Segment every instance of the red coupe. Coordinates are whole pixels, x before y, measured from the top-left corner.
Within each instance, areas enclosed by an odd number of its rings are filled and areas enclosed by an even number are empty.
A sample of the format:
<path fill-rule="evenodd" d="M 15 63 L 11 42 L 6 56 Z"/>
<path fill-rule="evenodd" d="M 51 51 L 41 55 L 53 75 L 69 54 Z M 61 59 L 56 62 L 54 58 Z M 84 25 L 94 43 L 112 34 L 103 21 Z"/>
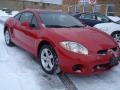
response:
<path fill-rule="evenodd" d="M 29 9 L 31 10 L 26 10 L 22 11 L 14 17 L 10 18 L 6 21 L 4 29 L 5 41 L 8 46 L 16 45 L 20 47 L 21 47 L 35 56 L 39 60 L 43 70 L 47 73 L 50 74 L 61 72 L 61 71 L 67 73 L 88 74 L 94 74 L 102 72 L 108 70 L 113 67 L 117 65 L 120 58 L 120 53 L 118 45 L 110 36 L 101 31 L 94 28 L 88 27 L 83 26 L 78 20 L 71 16 L 67 14 L 60 12 L 46 11 L 34 9 Z"/>

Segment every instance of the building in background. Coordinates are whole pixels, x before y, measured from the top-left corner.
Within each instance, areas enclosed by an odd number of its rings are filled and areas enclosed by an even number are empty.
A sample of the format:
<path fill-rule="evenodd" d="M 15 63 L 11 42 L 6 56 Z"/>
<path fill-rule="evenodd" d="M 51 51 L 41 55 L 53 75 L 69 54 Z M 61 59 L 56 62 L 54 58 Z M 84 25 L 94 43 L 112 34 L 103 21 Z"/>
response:
<path fill-rule="evenodd" d="M 108 15 L 119 15 L 120 17 L 120 0 L 0 0 L 0 9 L 5 8 L 9 8 L 13 10 L 19 10 L 27 8 L 34 8 L 47 9 L 58 10 L 62 10 L 64 12 L 74 13 L 77 12 L 98 12 Z"/>
<path fill-rule="evenodd" d="M 102 13 L 108 15 L 119 15 L 120 17 L 120 0 L 63 0 L 63 3 L 62 8 L 64 12 L 74 13 L 75 12 L 97 12 Z"/>
<path fill-rule="evenodd" d="M 0 9 L 5 8 L 9 8 L 13 10 L 21 10 L 27 8 L 33 8 L 48 9 L 57 10 L 61 10 L 62 2 L 62 0 L 0 0 Z"/>

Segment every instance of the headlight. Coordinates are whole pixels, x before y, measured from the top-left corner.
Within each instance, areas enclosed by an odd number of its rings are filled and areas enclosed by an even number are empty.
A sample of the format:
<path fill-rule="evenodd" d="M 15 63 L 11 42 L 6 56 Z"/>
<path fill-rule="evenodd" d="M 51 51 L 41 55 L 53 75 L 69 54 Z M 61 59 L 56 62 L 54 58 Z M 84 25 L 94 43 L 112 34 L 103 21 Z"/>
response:
<path fill-rule="evenodd" d="M 63 41 L 65 42 L 60 42 L 60 45 L 65 49 L 73 52 L 82 54 L 87 55 L 88 55 L 88 49 L 79 43 L 68 41 Z"/>

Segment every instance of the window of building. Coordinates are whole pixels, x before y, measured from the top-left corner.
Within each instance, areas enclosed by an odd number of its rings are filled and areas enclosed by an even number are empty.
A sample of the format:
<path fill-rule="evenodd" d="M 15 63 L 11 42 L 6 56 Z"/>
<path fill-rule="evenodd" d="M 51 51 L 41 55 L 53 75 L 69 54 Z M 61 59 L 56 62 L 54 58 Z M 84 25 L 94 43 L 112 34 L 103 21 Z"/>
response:
<path fill-rule="evenodd" d="M 76 8 L 75 12 L 78 13 L 80 12 L 80 5 L 76 5 L 76 6 L 75 10 Z"/>
<path fill-rule="evenodd" d="M 69 6 L 68 7 L 68 12 L 71 13 L 75 12 L 75 6 L 73 5 Z"/>
<path fill-rule="evenodd" d="M 80 4 L 81 3 L 89 2 L 89 0 L 79 0 Z"/>
<path fill-rule="evenodd" d="M 110 16 L 114 16 L 115 14 L 115 5 L 113 4 L 108 4 L 106 8 L 106 15 Z"/>
<path fill-rule="evenodd" d="M 98 13 L 100 12 L 101 6 L 102 5 L 94 5 L 94 7 L 93 12 Z"/>
<path fill-rule="evenodd" d="M 83 6 L 83 12 L 89 12 L 89 5 L 90 7 L 89 3 L 84 3 Z"/>

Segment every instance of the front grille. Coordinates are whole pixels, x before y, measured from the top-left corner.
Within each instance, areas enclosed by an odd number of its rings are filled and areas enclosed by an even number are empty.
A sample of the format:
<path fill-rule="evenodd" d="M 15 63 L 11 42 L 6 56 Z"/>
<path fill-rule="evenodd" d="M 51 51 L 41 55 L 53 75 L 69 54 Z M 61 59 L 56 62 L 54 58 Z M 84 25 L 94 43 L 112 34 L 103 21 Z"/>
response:
<path fill-rule="evenodd" d="M 108 53 L 108 49 L 109 51 L 110 49 L 114 51 L 115 53 L 117 51 L 117 47 L 112 48 L 103 50 L 100 50 L 96 53 L 99 54 L 103 55 Z"/>

